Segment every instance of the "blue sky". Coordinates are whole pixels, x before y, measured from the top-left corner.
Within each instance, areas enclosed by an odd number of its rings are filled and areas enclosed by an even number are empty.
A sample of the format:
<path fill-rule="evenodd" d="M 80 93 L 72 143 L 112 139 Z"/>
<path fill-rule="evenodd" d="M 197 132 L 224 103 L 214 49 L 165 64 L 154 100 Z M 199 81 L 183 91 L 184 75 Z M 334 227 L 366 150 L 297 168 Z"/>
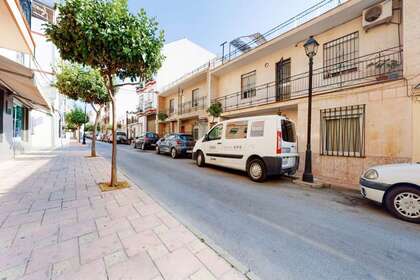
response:
<path fill-rule="evenodd" d="M 318 0 L 294 0 L 290 1 L 278 0 L 259 0 L 255 1 L 237 0 L 166 0 L 129 0 L 129 4 L 131 12 L 136 13 L 140 8 L 144 8 L 149 16 L 156 17 L 161 27 L 165 32 L 166 42 L 171 42 L 178 39 L 187 38 L 200 45 L 217 54 L 221 54 L 221 49 L 220 44 L 225 41 L 229 41 L 240 36 L 259 32 L 263 33 L 266 31 L 320 1 Z"/>

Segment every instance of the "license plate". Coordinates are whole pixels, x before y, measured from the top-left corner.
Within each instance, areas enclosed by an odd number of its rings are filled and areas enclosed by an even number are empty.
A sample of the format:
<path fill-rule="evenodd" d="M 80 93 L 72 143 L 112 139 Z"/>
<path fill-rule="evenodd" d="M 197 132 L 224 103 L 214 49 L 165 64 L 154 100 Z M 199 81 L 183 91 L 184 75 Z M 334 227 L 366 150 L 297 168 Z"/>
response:
<path fill-rule="evenodd" d="M 192 150 L 187 150 L 186 152 L 188 153 L 192 153 Z"/>

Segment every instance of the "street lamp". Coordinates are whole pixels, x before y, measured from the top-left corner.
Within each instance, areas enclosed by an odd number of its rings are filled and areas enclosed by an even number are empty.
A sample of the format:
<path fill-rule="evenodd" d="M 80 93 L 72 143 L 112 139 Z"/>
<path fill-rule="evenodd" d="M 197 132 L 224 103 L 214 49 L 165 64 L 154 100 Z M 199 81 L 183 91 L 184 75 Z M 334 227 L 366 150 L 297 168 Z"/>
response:
<path fill-rule="evenodd" d="M 309 76 L 308 99 L 308 109 L 307 132 L 307 144 L 305 158 L 305 167 L 302 179 L 304 182 L 313 183 L 314 181 L 312 170 L 312 163 L 311 140 L 311 123 L 312 101 L 312 91 L 313 69 L 313 58 L 317 53 L 318 48 L 319 44 L 311 35 L 304 45 L 305 51 L 309 59 Z"/>
<path fill-rule="evenodd" d="M 82 144 L 85 145 L 86 145 L 86 125 L 87 121 L 86 110 L 86 103 L 85 101 L 85 105 L 84 112 L 85 122 L 83 126 L 83 140 Z"/>

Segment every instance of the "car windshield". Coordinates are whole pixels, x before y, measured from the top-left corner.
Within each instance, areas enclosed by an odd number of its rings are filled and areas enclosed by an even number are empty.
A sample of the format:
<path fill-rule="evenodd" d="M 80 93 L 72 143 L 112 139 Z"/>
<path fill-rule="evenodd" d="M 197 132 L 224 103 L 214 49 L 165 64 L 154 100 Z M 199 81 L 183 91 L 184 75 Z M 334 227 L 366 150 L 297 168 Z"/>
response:
<path fill-rule="evenodd" d="M 179 137 L 181 140 L 188 141 L 193 141 L 193 136 L 191 135 L 179 135 Z"/>
<path fill-rule="evenodd" d="M 146 133 L 146 137 L 151 138 L 157 138 L 157 134 L 153 133 Z"/>

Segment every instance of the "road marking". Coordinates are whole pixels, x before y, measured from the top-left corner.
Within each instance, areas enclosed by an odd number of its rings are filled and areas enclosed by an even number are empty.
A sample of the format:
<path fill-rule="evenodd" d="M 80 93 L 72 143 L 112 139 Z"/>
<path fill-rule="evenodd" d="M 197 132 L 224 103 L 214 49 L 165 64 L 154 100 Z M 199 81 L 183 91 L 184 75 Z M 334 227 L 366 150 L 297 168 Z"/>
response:
<path fill-rule="evenodd" d="M 279 225 L 266 220 L 260 217 L 256 216 L 252 214 L 247 214 L 249 217 L 259 222 L 269 226 L 286 234 L 300 240 L 329 254 L 342 259 L 349 262 L 355 262 L 355 259 L 345 254 L 344 254 L 329 246 L 316 241 L 306 237 L 302 235 L 292 231 L 289 229 Z"/>

